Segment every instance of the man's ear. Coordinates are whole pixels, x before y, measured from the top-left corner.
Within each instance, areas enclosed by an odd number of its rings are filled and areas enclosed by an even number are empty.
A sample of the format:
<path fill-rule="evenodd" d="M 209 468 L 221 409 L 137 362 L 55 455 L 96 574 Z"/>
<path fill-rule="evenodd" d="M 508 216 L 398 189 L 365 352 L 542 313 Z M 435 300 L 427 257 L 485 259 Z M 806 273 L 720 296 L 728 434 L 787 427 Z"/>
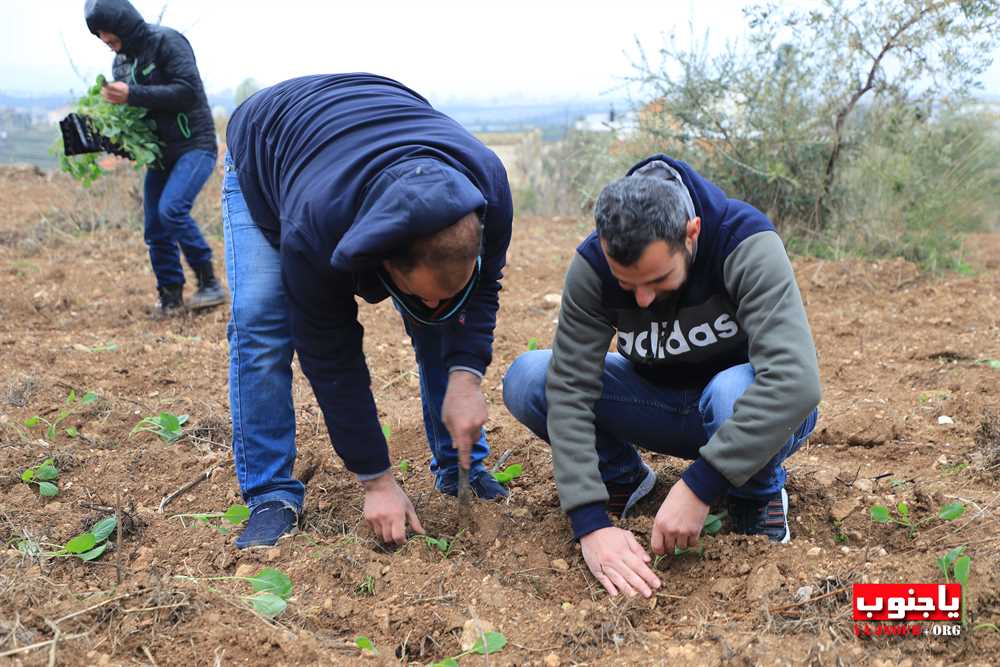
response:
<path fill-rule="evenodd" d="M 689 252 L 692 251 L 694 245 L 695 245 L 700 234 L 701 226 L 701 218 L 697 216 L 687 222 L 685 241 Z"/>

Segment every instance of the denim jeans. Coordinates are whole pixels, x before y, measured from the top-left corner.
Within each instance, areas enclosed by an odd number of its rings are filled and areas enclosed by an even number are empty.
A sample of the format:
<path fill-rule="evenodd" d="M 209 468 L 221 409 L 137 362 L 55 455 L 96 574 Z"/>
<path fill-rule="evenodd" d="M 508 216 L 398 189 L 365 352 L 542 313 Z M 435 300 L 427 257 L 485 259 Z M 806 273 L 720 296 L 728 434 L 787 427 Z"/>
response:
<path fill-rule="evenodd" d="M 222 212 L 227 276 L 232 301 L 227 333 L 230 348 L 229 391 L 233 430 L 233 450 L 238 481 L 245 502 L 251 508 L 270 500 L 284 501 L 301 512 L 305 486 L 292 476 L 296 454 L 294 409 L 292 399 L 292 369 L 293 346 L 281 273 L 279 251 L 271 246 L 252 219 L 243 196 L 232 161 L 227 154 L 222 192 Z M 457 451 L 451 448 L 451 440 L 440 416 L 449 373 L 442 359 L 440 333 L 435 327 L 420 325 L 404 317 L 404 325 L 414 347 L 418 364 L 425 430 L 432 454 L 432 471 L 436 474 L 438 489 L 457 485 Z M 489 452 L 483 431 L 472 452 L 471 479 L 485 472 L 483 461 Z"/>
<path fill-rule="evenodd" d="M 698 451 L 733 413 L 735 402 L 754 381 L 754 372 L 750 364 L 734 366 L 719 373 L 703 388 L 679 389 L 657 386 L 639 376 L 627 359 L 615 352 L 606 356 L 602 395 L 595 405 L 596 445 L 602 479 L 606 482 L 629 482 L 640 474 L 642 463 L 634 444 L 647 450 L 690 460 L 698 458 Z M 548 442 L 545 382 L 551 356 L 550 349 L 523 353 L 507 371 L 503 384 L 504 401 L 511 413 L 540 438 Z M 784 487 L 786 472 L 782 463 L 799 448 L 815 427 L 818 412 L 814 409 L 776 455 L 743 486 L 731 490 L 729 495 L 758 498 L 770 497 Z"/>
<path fill-rule="evenodd" d="M 212 261 L 212 252 L 190 212 L 196 198 L 215 167 L 216 153 L 204 150 L 193 150 L 183 153 L 169 170 L 148 169 L 144 180 L 144 235 L 158 287 L 184 285 L 185 279 L 179 256 L 178 248 L 182 251 L 189 267 L 196 268 Z"/>

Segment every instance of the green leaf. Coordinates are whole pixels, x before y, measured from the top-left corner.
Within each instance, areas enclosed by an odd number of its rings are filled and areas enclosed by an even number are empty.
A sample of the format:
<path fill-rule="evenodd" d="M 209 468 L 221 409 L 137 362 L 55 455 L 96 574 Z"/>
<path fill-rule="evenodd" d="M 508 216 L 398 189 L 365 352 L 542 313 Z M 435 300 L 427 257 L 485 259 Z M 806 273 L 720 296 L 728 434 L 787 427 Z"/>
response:
<path fill-rule="evenodd" d="M 94 560 L 103 554 L 108 547 L 108 542 L 104 542 L 95 548 L 77 555 L 81 560 L 88 561 Z"/>
<path fill-rule="evenodd" d="M 399 470 L 401 474 L 405 476 L 409 473 L 410 467 L 410 461 L 404 459 L 399 462 Z"/>
<path fill-rule="evenodd" d="M 46 438 L 49 440 L 54 440 L 56 436 L 56 427 L 55 423 L 51 423 L 53 424 L 49 424 L 46 430 Z"/>
<path fill-rule="evenodd" d="M 944 557 L 945 561 L 949 566 L 954 563 L 957 558 L 963 554 L 966 547 L 964 545 L 955 548 L 949 551 Z"/>
<path fill-rule="evenodd" d="M 391 427 L 387 424 L 383 423 L 381 426 L 381 429 L 386 441 L 390 440 L 392 433 Z"/>
<path fill-rule="evenodd" d="M 100 520 L 91 528 L 91 532 L 99 543 L 100 542 L 106 540 L 115 530 L 117 526 L 117 518 L 114 516 L 109 516 Z"/>
<path fill-rule="evenodd" d="M 241 524 L 249 518 L 250 512 L 247 506 L 242 504 L 232 504 L 222 516 L 223 520 L 233 525 Z"/>
<path fill-rule="evenodd" d="M 58 487 L 50 482 L 43 481 L 38 483 L 40 495 L 44 497 L 54 497 L 58 495 Z"/>
<path fill-rule="evenodd" d="M 75 402 L 76 402 L 77 397 L 76 396 L 75 390 L 71 389 L 67 397 L 66 402 L 67 404 L 71 404 Z"/>
<path fill-rule="evenodd" d="M 59 472 L 53 463 L 53 459 L 50 458 L 45 460 L 42 464 L 35 468 L 35 477 L 38 479 L 47 481 L 58 478 Z"/>
<path fill-rule="evenodd" d="M 22 473 L 21 478 L 22 482 L 28 483 L 34 479 L 35 475 L 35 470 L 32 468 L 28 468 Z"/>
<path fill-rule="evenodd" d="M 93 392 L 88 392 L 84 394 L 81 400 L 81 404 L 89 404 L 98 401 L 98 395 Z"/>
<path fill-rule="evenodd" d="M 538 349 L 539 342 L 537 338 L 530 338 L 527 345 L 527 348 L 530 352 Z"/>
<path fill-rule="evenodd" d="M 703 529 L 704 533 L 708 535 L 714 535 L 720 532 L 722 527 L 722 519 L 721 515 L 716 515 L 710 514 L 706 516 Z"/>
<path fill-rule="evenodd" d="M 63 548 L 67 553 L 78 554 L 86 552 L 94 548 L 98 541 L 93 533 L 89 532 L 85 532 L 74 537 L 65 544 Z"/>
<path fill-rule="evenodd" d="M 904 518 L 908 517 L 909 513 L 909 509 L 907 503 L 904 501 L 900 501 L 897 505 L 897 511 L 900 515 L 900 516 Z"/>
<path fill-rule="evenodd" d="M 66 435 L 71 438 L 75 438 L 79 435 L 78 430 L 74 427 L 67 427 L 65 430 Z"/>
<path fill-rule="evenodd" d="M 29 428 L 38 425 L 40 421 L 40 417 L 36 415 L 26 419 L 24 422 L 24 425 Z"/>
<path fill-rule="evenodd" d="M 880 523 L 888 523 L 890 520 L 890 513 L 888 508 L 882 505 L 876 505 L 871 507 L 870 511 L 870 515 L 873 520 Z"/>
<path fill-rule="evenodd" d="M 251 585 L 255 591 L 260 592 L 272 593 L 283 599 L 290 597 L 292 590 L 292 583 L 289 577 L 279 570 L 272 568 L 264 568 L 253 577 L 249 578 Z"/>
<path fill-rule="evenodd" d="M 169 432 L 177 432 L 180 428 L 181 422 L 177 416 L 169 412 L 161 412 L 158 419 L 158 422 L 162 429 Z"/>
<path fill-rule="evenodd" d="M 960 582 L 965 588 L 968 584 L 971 568 L 971 558 L 968 556 L 962 556 L 957 558 L 954 564 L 954 573 L 956 580 Z"/>
<path fill-rule="evenodd" d="M 443 660 L 433 663 L 432 667 L 459 667 L 458 661 L 453 657 L 448 657 Z"/>
<path fill-rule="evenodd" d="M 484 637 L 480 637 L 473 646 L 471 651 L 480 655 L 487 654 L 492 654 L 500 651 L 507 645 L 507 639 L 502 633 L 490 631 L 485 633 Z M 485 646 L 482 642 L 485 636 Z"/>
<path fill-rule="evenodd" d="M 938 514 L 939 518 L 946 521 L 951 521 L 956 519 L 963 515 L 965 511 L 965 505 L 960 502 L 954 502 L 942 507 Z"/>
<path fill-rule="evenodd" d="M 370 638 L 366 636 L 358 636 L 355 640 L 355 644 L 360 650 L 372 653 L 374 655 L 378 655 L 378 653 Z"/>
<path fill-rule="evenodd" d="M 256 612 L 268 618 L 274 618 L 283 612 L 287 607 L 287 602 L 282 598 L 270 592 L 261 592 L 247 598 L 251 603 Z"/>

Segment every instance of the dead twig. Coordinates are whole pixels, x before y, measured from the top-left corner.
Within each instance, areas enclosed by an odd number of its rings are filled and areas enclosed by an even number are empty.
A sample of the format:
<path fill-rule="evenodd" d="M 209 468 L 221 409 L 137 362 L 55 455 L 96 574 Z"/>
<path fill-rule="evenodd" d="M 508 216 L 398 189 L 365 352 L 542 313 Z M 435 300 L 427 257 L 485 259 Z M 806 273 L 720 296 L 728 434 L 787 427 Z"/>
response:
<path fill-rule="evenodd" d="M 210 466 L 196 477 L 189 481 L 173 492 L 164 497 L 161 501 L 158 508 L 158 513 L 163 513 L 166 506 L 181 494 L 189 490 L 203 481 L 209 478 L 214 471 L 221 463 L 217 461 Z"/>
<path fill-rule="evenodd" d="M 137 595 L 139 592 L 132 592 L 111 598 L 81 610 L 71 613 L 56 620 L 55 624 L 59 624 L 65 621 L 93 610 L 110 603 Z"/>
<path fill-rule="evenodd" d="M 156 662 L 147 646 L 143 645 L 142 647 L 142 651 L 153 666 L 154 667 L 158 667 Z"/>

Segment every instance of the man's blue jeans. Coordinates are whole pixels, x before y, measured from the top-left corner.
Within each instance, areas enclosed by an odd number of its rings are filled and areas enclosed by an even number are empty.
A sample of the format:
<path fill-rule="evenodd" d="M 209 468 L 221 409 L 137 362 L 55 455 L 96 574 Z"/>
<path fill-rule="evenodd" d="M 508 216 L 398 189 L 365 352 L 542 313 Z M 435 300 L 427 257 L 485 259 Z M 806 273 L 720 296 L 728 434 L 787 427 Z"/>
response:
<path fill-rule="evenodd" d="M 608 353 L 603 378 L 603 394 L 595 405 L 597 450 L 602 478 L 605 482 L 630 482 L 640 474 L 642 463 L 634 445 L 652 451 L 690 460 L 698 459 L 698 451 L 733 413 L 734 403 L 754 381 L 754 372 L 749 363 L 732 367 L 717 374 L 704 388 L 674 389 L 654 385 L 636 374 L 629 361 L 618 353 Z M 545 382 L 551 356 L 550 349 L 523 353 L 507 371 L 503 384 L 504 401 L 510 412 L 540 438 L 548 442 Z M 743 486 L 730 490 L 730 495 L 751 498 L 770 497 L 782 489 L 787 475 L 782 462 L 796 451 L 815 427 L 818 412 L 814 409 L 779 452 Z"/>
<path fill-rule="evenodd" d="M 227 278 L 232 297 L 231 316 L 227 331 L 230 349 L 229 393 L 232 417 L 234 461 L 243 498 L 250 508 L 271 500 L 285 501 L 301 512 L 305 486 L 292 476 L 296 453 L 291 361 L 293 346 L 281 276 L 279 251 L 271 246 L 252 219 L 243 196 L 233 164 L 227 154 L 222 194 L 222 210 Z M 450 436 L 440 417 L 449 374 L 441 355 L 441 336 L 435 327 L 421 325 L 402 318 L 415 350 L 419 371 L 425 429 L 432 454 L 432 470 L 437 476 L 438 489 L 457 485 L 457 451 L 452 449 Z M 485 473 L 483 462 L 489 451 L 483 431 L 472 452 L 471 479 Z"/>
<path fill-rule="evenodd" d="M 179 286 L 185 283 L 184 272 L 180 262 L 178 247 L 191 267 L 196 269 L 212 261 L 212 252 L 190 212 L 196 198 L 215 167 L 217 154 L 204 150 L 193 150 L 183 153 L 169 170 L 148 169 L 144 180 L 144 235 L 158 287 Z"/>

